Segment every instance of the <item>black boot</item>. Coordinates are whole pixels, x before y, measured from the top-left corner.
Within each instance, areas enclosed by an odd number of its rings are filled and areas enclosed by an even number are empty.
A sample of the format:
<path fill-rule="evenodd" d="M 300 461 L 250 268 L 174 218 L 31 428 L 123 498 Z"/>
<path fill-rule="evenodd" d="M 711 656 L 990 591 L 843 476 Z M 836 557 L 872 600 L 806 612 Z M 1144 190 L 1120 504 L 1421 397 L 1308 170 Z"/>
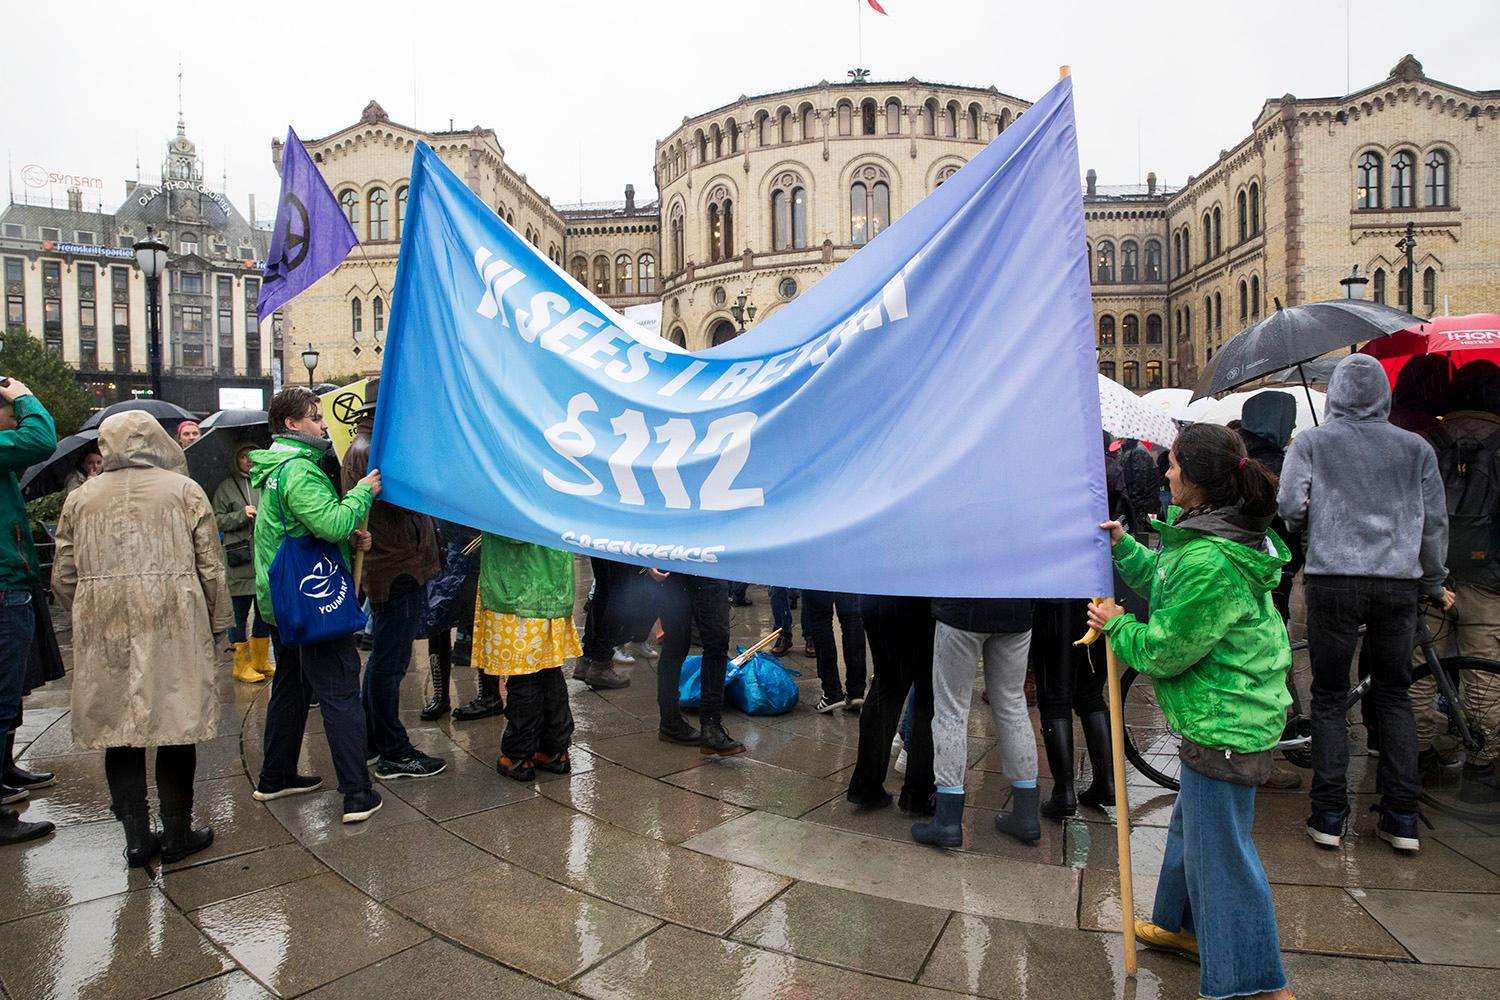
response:
<path fill-rule="evenodd" d="M 162 818 L 163 828 L 161 847 L 161 858 L 163 863 L 175 863 L 207 848 L 214 842 L 214 831 L 210 826 L 194 830 L 191 825 L 191 804 L 184 813 L 164 813 Z"/>
<path fill-rule="evenodd" d="M 1084 716 L 1081 721 L 1092 772 L 1092 780 L 1090 786 L 1078 796 L 1078 802 L 1083 805 L 1101 808 L 1115 805 L 1115 792 L 1113 778 L 1111 732 L 1109 712 L 1097 711 Z"/>
<path fill-rule="evenodd" d="M 20 819 L 19 815 L 10 809 L 0 808 L 0 846 L 16 844 L 36 839 L 51 834 L 56 827 L 50 822 L 26 822 Z"/>
<path fill-rule="evenodd" d="M 918 843 L 951 848 L 963 847 L 963 831 L 962 824 L 965 796 L 963 792 L 952 793 L 939 791 L 935 793 L 935 814 L 930 822 L 912 824 L 911 838 Z"/>
<path fill-rule="evenodd" d="M 1039 840 L 1041 835 L 1039 820 L 1039 805 L 1040 791 L 1035 786 L 1028 788 L 1012 788 L 1011 812 L 995 816 L 995 826 L 997 831 L 1011 836 L 1024 843 L 1030 844 Z"/>
<path fill-rule="evenodd" d="M 55 776 L 49 772 L 33 772 L 16 766 L 13 755 L 15 738 L 15 734 L 13 730 L 6 737 L 4 743 L 3 772 L 0 776 L 0 784 L 14 788 L 29 790 L 37 789 L 51 785 Z"/>
<path fill-rule="evenodd" d="M 744 753 L 746 748 L 738 741 L 728 734 L 719 719 L 701 719 L 701 731 L 700 754 L 706 756 L 729 756 Z"/>
<path fill-rule="evenodd" d="M 140 812 L 119 817 L 124 829 L 126 844 L 124 854 L 128 867 L 137 868 L 146 866 L 162 849 L 161 837 L 152 829 L 149 812 Z"/>
<path fill-rule="evenodd" d="M 499 676 L 481 672 L 478 679 L 479 693 L 475 699 L 453 711 L 452 716 L 455 721 L 470 721 L 503 714 L 504 706 L 499 690 Z"/>
<path fill-rule="evenodd" d="M 451 668 L 450 656 L 451 650 L 429 653 L 429 665 L 433 688 L 433 698 L 421 709 L 420 716 L 421 721 L 433 721 L 450 712 L 449 679 Z"/>
<path fill-rule="evenodd" d="M 1053 777 L 1053 794 L 1040 805 L 1040 814 L 1051 819 L 1058 819 L 1074 816 L 1077 810 L 1074 782 L 1074 741 L 1071 716 L 1064 719 L 1049 719 L 1044 722 L 1042 731 L 1047 760 Z"/>

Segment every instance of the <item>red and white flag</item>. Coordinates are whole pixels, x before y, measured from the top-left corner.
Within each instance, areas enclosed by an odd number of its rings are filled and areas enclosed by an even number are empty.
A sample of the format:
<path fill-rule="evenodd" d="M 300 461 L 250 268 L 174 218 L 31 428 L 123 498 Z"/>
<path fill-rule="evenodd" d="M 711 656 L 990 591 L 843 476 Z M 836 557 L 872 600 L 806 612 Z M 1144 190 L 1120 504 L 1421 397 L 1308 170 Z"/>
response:
<path fill-rule="evenodd" d="M 883 15 L 888 15 L 887 13 L 878 1 L 879 0 L 865 0 L 874 10 Z"/>

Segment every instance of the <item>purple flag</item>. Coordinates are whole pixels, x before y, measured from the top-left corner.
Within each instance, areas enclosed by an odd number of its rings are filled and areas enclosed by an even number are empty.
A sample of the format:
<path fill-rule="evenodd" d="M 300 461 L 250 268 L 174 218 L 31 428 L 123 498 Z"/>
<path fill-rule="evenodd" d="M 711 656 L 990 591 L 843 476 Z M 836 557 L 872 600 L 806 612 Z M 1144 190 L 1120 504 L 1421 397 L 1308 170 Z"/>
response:
<path fill-rule="evenodd" d="M 257 306 L 258 315 L 266 317 L 339 265 L 358 242 L 358 238 L 330 189 L 294 131 L 289 127 L 282 159 L 282 184 L 272 241 Z"/>

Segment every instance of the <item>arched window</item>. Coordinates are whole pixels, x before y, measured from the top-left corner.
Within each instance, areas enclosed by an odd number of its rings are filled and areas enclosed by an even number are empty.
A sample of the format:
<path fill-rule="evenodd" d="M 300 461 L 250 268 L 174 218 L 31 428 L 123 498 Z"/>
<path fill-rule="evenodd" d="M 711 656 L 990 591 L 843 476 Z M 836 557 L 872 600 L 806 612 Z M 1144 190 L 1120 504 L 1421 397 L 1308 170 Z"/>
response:
<path fill-rule="evenodd" d="M 1129 389 L 1139 389 L 1139 366 L 1137 362 L 1133 361 L 1125 361 L 1122 366 L 1122 382 L 1123 386 Z"/>
<path fill-rule="evenodd" d="M 1179 334 L 1179 340 L 1186 339 L 1191 336 L 1192 328 L 1191 310 L 1190 306 L 1184 306 L 1183 313 L 1183 321 L 1182 328 Z"/>
<path fill-rule="evenodd" d="M 1099 242 L 1097 249 L 1097 283 L 1112 283 L 1115 279 L 1115 248 L 1112 242 L 1106 240 Z"/>
<path fill-rule="evenodd" d="M 852 132 L 852 105 L 847 101 L 840 101 L 837 107 L 837 117 L 838 135 L 843 136 L 850 136 Z"/>
<path fill-rule="evenodd" d="M 771 145 L 774 141 L 769 113 L 760 110 L 756 117 L 756 129 L 759 145 L 763 147 Z"/>
<path fill-rule="evenodd" d="M 1123 318 L 1122 333 L 1123 344 L 1127 346 L 1139 345 L 1140 339 L 1139 318 L 1133 314 L 1128 314 Z"/>
<path fill-rule="evenodd" d="M 999 127 L 1002 132 L 1011 124 L 1012 118 L 1010 109 L 1002 109 L 999 121 Z"/>
<path fill-rule="evenodd" d="M 1174 329 L 1177 339 L 1181 340 L 1183 336 L 1183 310 L 1177 309 L 1174 313 Z"/>
<path fill-rule="evenodd" d="M 1435 311 L 1437 294 L 1436 292 L 1437 274 L 1434 268 L 1428 266 L 1423 275 L 1423 308 L 1430 314 Z"/>
<path fill-rule="evenodd" d="M 1245 190 L 1238 193 L 1236 200 L 1238 240 L 1242 243 L 1247 240 L 1249 233 L 1248 211 L 1247 210 L 1248 198 Z"/>
<path fill-rule="evenodd" d="M 1413 186 L 1415 167 L 1415 157 L 1409 151 L 1401 150 L 1392 156 L 1390 167 L 1391 193 L 1389 208 L 1408 208 L 1413 206 Z"/>
<path fill-rule="evenodd" d="M 1357 179 L 1358 207 L 1362 209 L 1377 209 L 1381 207 L 1382 158 L 1376 153 L 1367 151 L 1359 157 L 1357 164 Z"/>
<path fill-rule="evenodd" d="M 1116 377 L 1116 367 L 1113 361 L 1100 362 L 1099 369 L 1099 373 L 1112 380 Z"/>
<path fill-rule="evenodd" d="M 778 111 L 778 133 L 780 142 L 787 143 L 794 141 L 794 128 L 796 121 L 789 108 L 783 107 Z"/>
<path fill-rule="evenodd" d="M 1436 150 L 1429 154 L 1425 162 L 1425 202 L 1427 207 L 1445 207 L 1449 205 L 1448 186 L 1448 170 L 1449 160 L 1446 153 Z"/>
<path fill-rule="evenodd" d="M 708 238 L 711 263 L 726 259 L 734 253 L 733 206 L 728 189 L 723 185 L 718 185 L 709 193 Z"/>
<path fill-rule="evenodd" d="M 738 142 L 740 129 L 735 119 L 731 118 L 726 124 L 726 135 L 728 142 L 728 150 L 731 155 L 739 152 Z"/>
<path fill-rule="evenodd" d="M 1212 209 L 1213 231 L 1213 254 L 1216 256 L 1222 253 L 1222 217 L 1220 208 L 1216 206 Z"/>
<path fill-rule="evenodd" d="M 576 281 L 587 289 L 589 282 L 588 259 L 582 255 L 575 255 L 571 261 L 569 270 Z"/>
<path fill-rule="evenodd" d="M 876 134 L 878 109 L 876 101 L 870 97 L 861 102 L 861 135 L 872 136 Z"/>
<path fill-rule="evenodd" d="M 943 117 L 943 133 L 945 137 L 957 138 L 957 122 L 961 112 L 957 102 L 953 101 L 948 104 L 944 110 Z"/>
<path fill-rule="evenodd" d="M 1121 261 L 1121 281 L 1125 283 L 1134 283 L 1138 281 L 1138 244 L 1132 240 L 1126 240 L 1121 245 Z"/>
<path fill-rule="evenodd" d="M 710 334 L 711 346 L 717 346 L 735 338 L 739 332 L 734 323 L 727 319 L 723 319 L 714 324 Z"/>
<path fill-rule="evenodd" d="M 804 183 L 800 175 L 791 171 L 786 171 L 776 177 L 771 196 L 772 246 L 774 250 L 801 249 L 807 246 L 806 233 L 807 197 Z"/>
<path fill-rule="evenodd" d="M 1411 299 L 1410 272 L 1407 268 L 1403 267 L 1397 271 L 1398 296 L 1398 307 L 1404 309 L 1408 312 L 1413 311 Z"/>
<path fill-rule="evenodd" d="M 967 138 L 975 140 L 980 139 L 980 108 L 978 104 L 970 104 L 968 111 L 968 127 Z"/>
<path fill-rule="evenodd" d="M 1252 236 L 1261 233 L 1261 222 L 1260 191 L 1258 182 L 1252 182 L 1249 188 L 1249 198 L 1250 232 Z"/>
<path fill-rule="evenodd" d="M 1191 235 L 1190 227 L 1184 226 L 1182 230 L 1182 253 L 1180 269 L 1180 273 L 1187 271 L 1191 268 L 1191 249 L 1190 247 Z"/>
<path fill-rule="evenodd" d="M 681 272 L 685 267 L 684 244 L 684 224 L 683 205 L 679 202 L 672 207 L 669 222 L 669 226 L 673 273 Z"/>
<path fill-rule="evenodd" d="M 1382 268 L 1377 268 L 1374 273 L 1372 283 L 1372 290 L 1373 300 L 1378 303 L 1386 304 L 1387 300 L 1386 277 L 1386 271 Z"/>
<path fill-rule="evenodd" d="M 1116 335 L 1116 321 L 1112 315 L 1104 315 L 1099 318 L 1099 346 L 1110 346 L 1115 343 Z"/>
<path fill-rule="evenodd" d="M 898 135 L 901 131 L 901 102 L 895 98 L 890 98 L 886 104 L 886 133 L 892 135 Z"/>
<path fill-rule="evenodd" d="M 656 264 L 654 255 L 647 253 L 642 253 L 638 260 L 638 272 L 639 292 L 643 294 L 656 292 Z"/>
<path fill-rule="evenodd" d="M 1146 363 L 1146 388 L 1152 390 L 1162 388 L 1162 362 L 1158 360 L 1151 360 Z"/>
<path fill-rule="evenodd" d="M 593 267 L 593 291 L 600 295 L 609 295 L 611 290 L 610 281 L 610 262 L 607 256 L 600 254 L 594 258 Z"/>
<path fill-rule="evenodd" d="M 1258 275 L 1253 275 L 1250 282 L 1251 314 L 1252 319 L 1259 319 L 1261 312 L 1261 287 Z"/>
<path fill-rule="evenodd" d="M 695 139 L 697 150 L 697 163 L 701 164 L 707 161 L 708 157 L 708 140 L 705 134 L 702 130 L 698 130 L 695 134 Z"/>
<path fill-rule="evenodd" d="M 685 332 L 682 327 L 678 326 L 673 328 L 669 335 L 669 340 L 673 343 L 680 347 L 686 348 L 686 341 Z"/>
<path fill-rule="evenodd" d="M 1205 295 L 1204 306 L 1205 337 L 1211 339 L 1213 330 L 1213 297 L 1209 295 Z"/>
<path fill-rule="evenodd" d="M 922 130 L 924 135 L 931 136 L 936 134 L 935 124 L 937 113 L 937 103 L 935 99 L 929 99 L 922 107 Z"/>
<path fill-rule="evenodd" d="M 1151 240 L 1146 243 L 1145 260 L 1145 280 L 1149 282 L 1159 282 L 1163 280 L 1162 254 L 1162 244 L 1156 240 Z"/>
<path fill-rule="evenodd" d="M 378 295 L 373 299 L 372 306 L 373 331 L 376 335 L 383 333 L 385 328 L 385 305 L 382 297 Z"/>
<path fill-rule="evenodd" d="M 816 138 L 816 113 L 812 103 L 804 103 L 799 110 L 801 139 L 806 140 L 812 140 Z"/>
<path fill-rule="evenodd" d="M 950 165 L 941 168 L 936 176 L 934 184 L 934 189 L 940 186 L 955 175 L 961 167 L 954 165 Z"/>
<path fill-rule="evenodd" d="M 1214 324 L 1216 337 L 1222 338 L 1222 297 L 1219 292 L 1215 292 L 1213 297 L 1214 301 Z"/>
<path fill-rule="evenodd" d="M 714 159 L 723 157 L 723 134 L 719 125 L 715 124 L 711 128 L 710 133 Z"/>
<path fill-rule="evenodd" d="M 627 253 L 619 253 L 615 261 L 615 282 L 617 294 L 624 295 L 634 294 L 635 290 L 634 271 L 634 261 L 631 255 Z"/>
<path fill-rule="evenodd" d="M 358 298 L 351 299 L 351 332 L 355 334 L 361 334 L 363 329 L 362 320 L 362 301 Z"/>
<path fill-rule="evenodd" d="M 1162 343 L 1162 330 L 1163 326 L 1162 317 L 1157 314 L 1151 314 L 1147 316 L 1146 329 L 1146 343 L 1149 345 L 1158 345 Z"/>
<path fill-rule="evenodd" d="M 404 231 L 404 223 L 407 211 L 409 188 L 405 186 L 396 189 L 395 202 L 395 238 L 400 239 Z"/>
<path fill-rule="evenodd" d="M 1173 234 L 1172 255 L 1172 271 L 1174 275 L 1181 274 L 1184 269 L 1184 263 L 1182 257 L 1182 243 L 1180 231 Z"/>
<path fill-rule="evenodd" d="M 1242 326 L 1248 321 L 1249 311 L 1249 294 L 1248 283 L 1242 279 L 1238 284 L 1239 302 L 1239 320 Z"/>
<path fill-rule="evenodd" d="M 357 233 L 359 222 L 359 199 L 354 190 L 345 190 L 339 194 L 339 202 L 350 225 Z"/>
<path fill-rule="evenodd" d="M 873 239 L 890 224 L 889 179 L 884 168 L 868 164 L 855 172 L 855 180 L 850 186 L 851 244 L 860 245 Z"/>
<path fill-rule="evenodd" d="M 1213 257 L 1213 233 L 1211 213 L 1206 211 L 1203 215 L 1202 219 L 1203 239 L 1205 250 L 1205 259 Z"/>

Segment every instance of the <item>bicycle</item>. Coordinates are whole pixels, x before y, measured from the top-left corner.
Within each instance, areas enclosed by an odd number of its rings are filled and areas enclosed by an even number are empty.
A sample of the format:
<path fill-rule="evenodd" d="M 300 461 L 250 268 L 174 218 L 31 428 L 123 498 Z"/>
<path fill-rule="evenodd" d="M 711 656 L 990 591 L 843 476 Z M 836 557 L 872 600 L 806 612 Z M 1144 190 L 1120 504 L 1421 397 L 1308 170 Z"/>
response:
<path fill-rule="evenodd" d="M 1130 667 L 1121 678 L 1121 692 L 1125 732 L 1125 755 L 1138 772 L 1160 786 L 1176 791 L 1180 786 L 1180 736 L 1169 729 L 1151 683 L 1135 683 L 1142 675 Z M 1439 705 L 1449 719 L 1449 729 L 1470 754 L 1484 747 L 1485 735 L 1469 725 L 1456 679 L 1468 670 L 1500 675 L 1500 662 L 1476 657 L 1455 656 L 1443 661 L 1436 649 L 1436 640 L 1423 616 L 1418 617 L 1415 642 L 1422 650 L 1424 662 L 1413 667 L 1412 681 L 1434 676 L 1440 693 Z M 1304 769 L 1311 769 L 1311 720 L 1296 684 L 1289 684 L 1293 705 L 1282 737 L 1276 746 L 1291 764 Z M 1344 714 L 1368 693 L 1373 679 L 1367 676 L 1351 689 L 1345 701 Z M 1307 639 L 1290 644 L 1293 652 L 1308 648 Z"/>

